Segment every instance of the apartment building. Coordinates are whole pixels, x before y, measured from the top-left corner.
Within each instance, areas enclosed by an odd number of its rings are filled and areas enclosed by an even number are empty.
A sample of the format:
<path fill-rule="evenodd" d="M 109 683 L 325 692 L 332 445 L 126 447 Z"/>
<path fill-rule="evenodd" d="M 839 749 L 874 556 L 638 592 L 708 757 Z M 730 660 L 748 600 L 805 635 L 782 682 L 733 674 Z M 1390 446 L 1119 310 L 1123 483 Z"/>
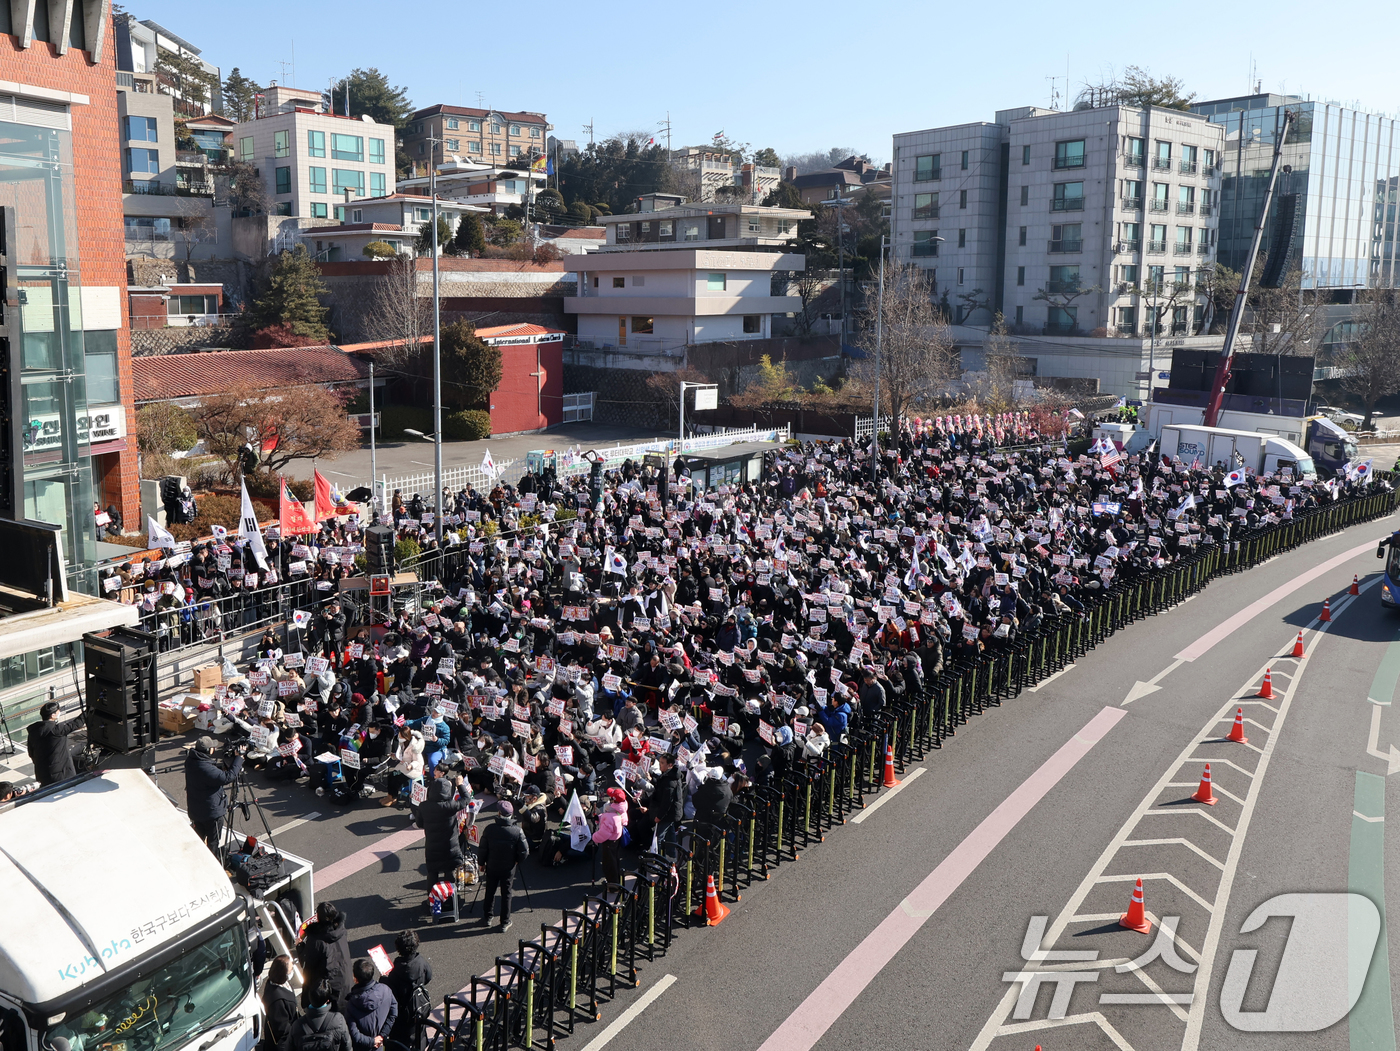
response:
<path fill-rule="evenodd" d="M 565 299 L 565 312 L 577 315 L 579 343 L 610 352 L 607 361 L 614 366 L 667 370 L 684 366 L 686 346 L 699 343 L 770 338 L 772 316 L 801 309 L 800 297 L 772 295 L 773 272 L 804 270 L 804 257 L 782 251 L 798 222 L 811 216 L 804 210 L 744 205 L 689 205 L 671 195 L 644 195 L 638 212 L 599 218 L 598 224 L 606 229 L 606 242 L 599 250 L 571 256 L 563 262 L 577 274 L 578 294 Z"/>
<path fill-rule="evenodd" d="M 516 163 L 521 158 L 545 156 L 549 133 L 553 128 L 543 113 L 501 111 L 439 104 L 415 111 L 403 136 L 404 148 L 410 161 L 425 172 L 428 165 L 458 159 L 489 164 Z"/>
<path fill-rule="evenodd" d="M 756 205 L 779 184 L 783 171 L 776 167 L 757 165 L 743 161 L 741 154 L 727 151 L 717 151 L 709 147 L 686 147 L 671 151 L 671 166 L 677 171 L 686 173 L 690 178 L 689 192 L 692 199 L 698 202 L 713 202 L 725 196 L 732 198 L 737 195 Z"/>
<path fill-rule="evenodd" d="M 144 94 L 164 94 L 175 100 L 175 109 L 183 116 L 198 116 L 211 112 L 222 113 L 221 69 L 202 57 L 201 49 L 152 20 L 139 20 L 127 15 L 116 20 L 117 86 Z M 163 53 L 191 60 L 208 79 L 202 83 L 181 80 L 160 69 Z"/>
<path fill-rule="evenodd" d="M 954 325 L 985 329 L 998 312 L 1016 337 L 1029 374 L 1098 377 L 1107 389 L 1135 398 L 1146 392 L 1160 364 L 1157 351 L 1169 340 L 1216 345 L 1219 338 L 1201 335 L 1209 321 L 1199 273 L 1213 264 L 1218 231 L 1223 133 L 1202 116 L 1179 110 L 1109 106 L 1062 112 L 1030 107 L 997 112 L 994 122 L 907 133 L 895 136 L 895 200 L 892 222 L 895 257 L 929 270 L 932 293 L 948 307 Z M 979 351 L 982 336 L 969 331 L 959 337 Z M 1140 354 L 1127 354 L 1119 340 L 1136 340 Z"/>
<path fill-rule="evenodd" d="M 337 206 L 337 216 L 343 210 L 342 222 L 335 225 L 318 225 L 300 230 L 299 235 L 312 257 L 319 262 L 336 262 L 356 260 L 363 257 L 365 247 L 372 242 L 388 243 L 399 255 L 425 254 L 431 257 L 431 252 L 417 253 L 414 246 L 423 229 L 431 229 L 432 198 L 425 196 L 397 192 L 387 196 L 354 201 L 350 205 Z M 438 204 L 439 214 L 446 222 L 451 233 L 455 234 L 461 216 L 469 212 L 484 213 L 486 209 L 443 200 L 440 195 Z"/>
<path fill-rule="evenodd" d="M 368 115 L 352 118 L 326 112 L 319 92 L 274 85 L 268 88 L 261 117 L 235 125 L 230 134 L 237 160 L 257 167 L 273 202 L 273 215 L 315 219 L 345 219 L 344 210 L 357 199 L 387 196 L 396 190 L 394 157 L 395 127 L 375 123 Z"/>
<path fill-rule="evenodd" d="M 461 160 L 449 160 L 439 164 L 435 181 L 435 188 L 439 198 L 447 198 L 466 206 L 483 209 L 499 215 L 511 206 L 523 207 L 548 184 L 548 176 L 544 170 L 523 165 L 514 168 L 497 164 L 485 164 Z M 398 182 L 399 188 L 407 192 L 426 195 L 434 181 L 428 173 L 424 173 Z"/>

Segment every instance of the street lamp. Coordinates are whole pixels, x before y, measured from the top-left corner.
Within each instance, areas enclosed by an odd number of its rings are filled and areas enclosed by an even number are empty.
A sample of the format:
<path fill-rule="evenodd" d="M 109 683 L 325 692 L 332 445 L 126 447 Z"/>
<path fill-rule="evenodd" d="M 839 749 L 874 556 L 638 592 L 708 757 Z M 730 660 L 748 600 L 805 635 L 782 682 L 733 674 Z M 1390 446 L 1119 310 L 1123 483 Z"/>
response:
<path fill-rule="evenodd" d="M 432 202 L 431 223 L 433 343 L 433 424 L 435 493 L 434 498 L 435 515 L 434 520 L 436 545 L 441 551 L 443 539 L 442 469 L 441 370 L 440 328 L 440 279 L 438 234 L 439 212 L 435 181 L 437 162 L 434 153 L 434 145 L 444 143 L 443 139 L 429 136 L 429 189 Z"/>
<path fill-rule="evenodd" d="M 846 227 L 844 212 L 838 213 L 837 227 L 838 239 L 838 281 L 840 285 L 841 322 L 840 341 L 842 348 L 846 343 L 846 321 L 847 317 L 846 298 L 846 284 L 844 278 L 844 234 Z M 822 202 L 826 206 L 842 209 L 855 202 L 855 197 L 841 197 L 838 192 L 837 196 Z"/>

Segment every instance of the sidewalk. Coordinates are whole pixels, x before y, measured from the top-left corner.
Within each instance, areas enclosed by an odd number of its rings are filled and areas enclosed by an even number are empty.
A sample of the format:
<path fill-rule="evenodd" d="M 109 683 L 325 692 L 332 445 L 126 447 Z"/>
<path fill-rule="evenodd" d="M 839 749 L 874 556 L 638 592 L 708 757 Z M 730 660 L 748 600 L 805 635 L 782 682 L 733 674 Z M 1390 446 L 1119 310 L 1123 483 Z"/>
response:
<path fill-rule="evenodd" d="M 581 449 L 631 443 L 664 436 L 647 429 L 616 425 L 580 423 L 559 426 L 544 433 L 471 441 L 443 442 L 443 469 L 460 465 L 479 465 L 488 449 L 497 464 L 524 457 L 527 452 L 539 449 L 563 449 L 576 445 Z M 309 480 L 316 468 L 344 490 L 370 481 L 370 451 L 367 445 L 359 451 L 316 463 L 306 460 L 294 460 L 286 470 L 287 476 Z M 434 468 L 434 444 L 430 441 L 382 443 L 377 448 L 376 465 L 379 475 L 391 477 L 416 474 Z"/>

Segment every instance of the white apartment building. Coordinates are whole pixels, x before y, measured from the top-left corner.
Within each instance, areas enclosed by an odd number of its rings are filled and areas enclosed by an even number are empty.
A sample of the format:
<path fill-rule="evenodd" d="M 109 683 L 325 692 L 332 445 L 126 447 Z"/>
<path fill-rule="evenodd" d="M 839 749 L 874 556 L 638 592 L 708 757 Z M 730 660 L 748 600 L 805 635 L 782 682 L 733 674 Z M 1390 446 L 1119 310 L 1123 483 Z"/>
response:
<path fill-rule="evenodd" d="M 1096 376 L 1112 391 L 1134 398 L 1144 395 L 1161 364 L 1156 352 L 1173 340 L 1210 345 L 1220 338 L 1199 335 L 1207 321 L 1197 273 L 1215 262 L 1223 133 L 1197 114 L 1172 109 L 1111 106 L 1061 112 L 1031 107 L 997 112 L 994 123 L 938 128 L 895 135 L 895 199 L 892 222 L 895 257 L 930 270 L 934 296 L 948 303 L 955 324 L 985 328 L 1001 312 L 1031 373 L 1042 375 Z M 1142 354 L 1125 356 L 1120 340 L 1135 340 Z"/>
<path fill-rule="evenodd" d="M 348 221 L 346 210 L 357 199 L 387 196 L 395 192 L 394 126 L 377 124 L 369 117 L 350 118 L 325 112 L 319 92 L 274 86 L 268 89 L 261 117 L 236 125 L 231 134 L 235 159 L 257 167 L 273 200 L 275 215 Z"/>
<path fill-rule="evenodd" d="M 124 31 L 117 34 L 118 87 L 143 93 L 158 93 L 170 95 L 176 100 L 176 110 L 185 116 L 196 116 L 210 112 L 222 112 L 221 69 L 201 57 L 201 50 L 153 20 L 140 20 L 127 16 Z M 158 71 L 162 51 L 193 60 L 210 80 L 209 86 L 181 83 Z"/>

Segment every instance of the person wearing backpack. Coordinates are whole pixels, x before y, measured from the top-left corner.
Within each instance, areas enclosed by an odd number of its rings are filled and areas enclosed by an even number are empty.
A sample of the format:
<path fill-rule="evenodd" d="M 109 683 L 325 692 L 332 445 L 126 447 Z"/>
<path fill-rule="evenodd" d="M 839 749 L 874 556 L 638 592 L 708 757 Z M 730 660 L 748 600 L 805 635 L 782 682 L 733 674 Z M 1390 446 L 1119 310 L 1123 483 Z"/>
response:
<path fill-rule="evenodd" d="M 308 1007 L 305 1013 L 293 1023 L 288 1039 L 290 1051 L 354 1051 L 348 1027 L 343 1016 L 330 1007 L 333 995 L 330 983 L 322 978 L 306 995 Z"/>
<path fill-rule="evenodd" d="M 379 982 L 375 965 L 367 958 L 358 958 L 353 965 L 354 987 L 347 998 L 345 1016 L 355 1051 L 373 1051 L 383 1046 L 395 1022 L 398 1010 L 395 997 L 388 987 Z"/>
<path fill-rule="evenodd" d="M 427 988 L 434 978 L 431 963 L 419 953 L 420 942 L 416 931 L 409 930 L 399 934 L 395 942 L 397 953 L 393 968 L 383 981 L 394 994 L 398 1007 L 397 1016 L 389 1037 L 390 1042 L 401 1045 L 413 1051 L 419 1051 L 423 1042 L 424 1024 L 432 1012 L 433 1004 Z"/>

